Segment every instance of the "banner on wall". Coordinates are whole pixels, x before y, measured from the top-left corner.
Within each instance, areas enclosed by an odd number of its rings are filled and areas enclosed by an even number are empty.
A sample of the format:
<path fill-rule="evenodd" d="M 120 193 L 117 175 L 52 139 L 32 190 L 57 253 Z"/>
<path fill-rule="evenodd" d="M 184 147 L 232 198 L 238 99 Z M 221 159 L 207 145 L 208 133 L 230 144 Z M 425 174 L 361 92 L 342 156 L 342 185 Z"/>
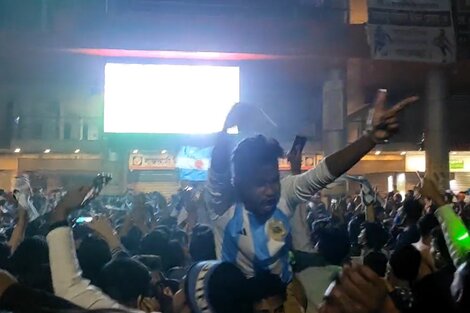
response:
<path fill-rule="evenodd" d="M 451 4 L 449 0 L 368 0 L 368 11 L 369 17 L 367 29 L 368 40 L 371 50 L 371 54 L 374 59 L 424 62 L 437 63 L 455 63 L 457 47 L 453 28 Z"/>
<path fill-rule="evenodd" d="M 168 154 L 157 154 L 153 155 L 149 154 L 131 154 L 129 160 L 129 170 L 172 170 L 176 169 L 174 157 Z"/>
<path fill-rule="evenodd" d="M 133 171 L 166 170 L 174 170 L 178 168 L 185 168 L 191 170 L 195 170 L 199 169 L 206 173 L 200 173 L 203 178 L 207 176 L 207 170 L 210 165 L 210 153 L 207 157 L 208 150 L 203 151 L 201 152 L 199 148 L 183 147 L 177 158 L 169 154 L 131 154 L 129 158 L 129 170 Z M 321 160 L 324 156 L 317 154 L 319 155 L 303 155 L 301 169 L 304 171 L 314 168 Z M 279 170 L 284 171 L 290 171 L 290 163 L 285 159 L 279 159 Z M 207 148 L 211 152 L 213 148 Z M 188 152 L 193 149 L 192 153 Z M 200 157 L 202 153 L 204 157 Z M 198 157 L 195 153 L 200 155 Z"/>

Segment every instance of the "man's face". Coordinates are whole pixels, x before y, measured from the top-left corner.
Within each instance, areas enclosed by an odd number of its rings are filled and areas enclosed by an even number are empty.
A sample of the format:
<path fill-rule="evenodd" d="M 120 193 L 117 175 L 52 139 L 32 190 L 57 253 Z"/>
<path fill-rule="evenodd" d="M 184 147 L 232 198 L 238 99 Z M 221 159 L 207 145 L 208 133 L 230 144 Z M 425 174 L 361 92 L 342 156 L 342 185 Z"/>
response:
<path fill-rule="evenodd" d="M 284 307 L 284 302 L 281 296 L 273 296 L 264 299 L 254 304 L 254 312 L 257 313 L 283 313 L 285 312 Z"/>
<path fill-rule="evenodd" d="M 465 193 L 462 193 L 462 192 L 458 194 L 457 197 L 458 202 L 463 202 L 465 201 L 465 197 L 466 197 Z"/>
<path fill-rule="evenodd" d="M 244 202 L 246 208 L 257 216 L 264 217 L 270 216 L 274 211 L 280 198 L 280 178 L 277 164 L 270 164 L 266 165 L 263 165 L 253 172 L 251 176 L 241 181 L 237 182 L 237 187 L 240 193 L 241 200 Z"/>

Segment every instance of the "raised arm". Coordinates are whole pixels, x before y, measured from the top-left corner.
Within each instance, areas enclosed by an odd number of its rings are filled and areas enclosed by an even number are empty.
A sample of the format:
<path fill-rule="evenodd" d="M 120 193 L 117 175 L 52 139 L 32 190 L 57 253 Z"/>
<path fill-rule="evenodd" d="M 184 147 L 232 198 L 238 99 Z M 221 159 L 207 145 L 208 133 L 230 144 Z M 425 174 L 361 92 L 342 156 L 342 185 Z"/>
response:
<path fill-rule="evenodd" d="M 72 210 L 78 207 L 89 190 L 86 186 L 77 190 L 68 192 L 64 198 L 59 203 L 52 213 L 51 222 L 51 230 L 47 236 L 49 251 L 50 264 L 53 287 L 56 295 L 86 309 L 124 309 L 118 303 L 105 294 L 98 288 L 92 285 L 89 280 L 85 279 L 81 276 L 81 270 L 78 261 L 72 234 L 72 230 L 67 223 L 67 217 Z"/>
<path fill-rule="evenodd" d="M 11 251 L 12 254 L 23 240 L 25 235 L 26 228 L 28 223 L 28 215 L 26 209 L 20 205 L 18 205 L 18 217 L 17 222 L 13 231 L 10 239 L 8 243 L 10 247 Z"/>
<path fill-rule="evenodd" d="M 232 141 L 227 132 L 228 129 L 239 125 L 242 116 L 247 114 L 250 109 L 246 104 L 238 103 L 232 107 L 226 118 L 222 131 L 217 134 L 213 151 L 212 150 L 211 165 L 209 170 L 208 181 L 206 187 L 206 191 L 204 196 L 207 209 L 212 217 L 223 215 L 233 204 L 235 200 L 235 194 L 231 179 L 232 179 L 231 170 L 231 161 Z"/>
<path fill-rule="evenodd" d="M 223 215 L 232 205 L 234 202 L 234 192 L 231 180 L 231 163 L 230 159 L 231 151 L 231 141 L 228 134 L 224 131 L 217 135 L 216 142 L 212 154 L 211 165 L 209 172 L 205 195 L 205 200 L 207 207 L 211 213 L 214 213 L 219 216 Z"/>
<path fill-rule="evenodd" d="M 293 208 L 300 202 L 306 201 L 317 191 L 324 188 L 355 165 L 365 155 L 374 148 L 377 143 L 385 142 L 398 131 L 398 127 L 397 114 L 409 104 L 413 102 L 417 101 L 417 97 L 406 98 L 388 110 L 385 109 L 386 91 L 379 89 L 374 106 L 373 118 L 369 123 L 369 128 L 366 134 L 351 144 L 340 150 L 328 156 L 315 168 L 301 175 L 291 176 L 284 179 L 282 183 L 282 189 L 283 197 L 287 200 L 290 207 Z"/>

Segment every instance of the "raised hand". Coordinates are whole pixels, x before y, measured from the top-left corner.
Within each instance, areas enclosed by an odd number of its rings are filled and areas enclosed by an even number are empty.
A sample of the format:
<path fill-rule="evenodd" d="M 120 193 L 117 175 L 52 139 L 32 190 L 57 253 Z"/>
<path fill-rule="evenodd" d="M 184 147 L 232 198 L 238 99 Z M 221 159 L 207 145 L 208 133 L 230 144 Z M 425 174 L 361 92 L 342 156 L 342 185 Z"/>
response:
<path fill-rule="evenodd" d="M 422 181 L 421 187 L 420 190 L 420 194 L 425 197 L 432 199 L 435 204 L 440 207 L 441 206 L 445 204 L 445 202 L 442 195 L 439 190 L 435 181 L 428 177 L 425 177 Z"/>
<path fill-rule="evenodd" d="M 226 118 L 224 125 L 223 131 L 226 132 L 230 128 L 236 126 L 239 128 L 254 130 L 252 129 L 259 127 L 259 123 L 266 123 L 273 127 L 279 127 L 264 110 L 257 105 L 240 102 L 234 105 L 231 109 Z"/>
<path fill-rule="evenodd" d="M 380 89 L 377 94 L 374 104 L 374 109 L 370 127 L 371 127 L 370 134 L 373 140 L 377 143 L 381 143 L 386 141 L 398 131 L 399 125 L 397 117 L 397 114 L 404 109 L 410 104 L 417 101 L 419 98 L 415 96 L 406 98 L 393 106 L 392 108 L 388 109 L 385 108 L 385 105 L 387 93 L 386 90 Z"/>
<path fill-rule="evenodd" d="M 326 301 L 321 311 L 322 312 L 365 313 L 379 312 L 383 309 L 388 292 L 385 282 L 371 270 L 365 266 L 359 266 L 356 265 L 344 267 L 339 279 L 333 287 L 328 289 L 325 295 Z"/>
<path fill-rule="evenodd" d="M 64 197 L 60 200 L 53 212 L 52 216 L 52 222 L 57 222 L 61 221 L 66 220 L 69 214 L 75 209 L 80 207 L 84 199 L 92 187 L 88 186 L 83 186 L 74 190 L 68 191 Z"/>
<path fill-rule="evenodd" d="M 113 226 L 108 218 L 100 215 L 101 216 L 95 216 L 91 222 L 86 225 L 93 230 L 106 241 L 112 250 L 120 247 L 120 241 L 119 237 L 115 231 Z"/>
<path fill-rule="evenodd" d="M 245 103 L 239 102 L 232 107 L 225 120 L 224 127 L 223 125 L 223 129 L 224 133 L 228 129 L 236 126 L 240 126 L 239 123 L 241 122 L 242 118 L 241 118 L 249 109 L 249 105 Z"/>

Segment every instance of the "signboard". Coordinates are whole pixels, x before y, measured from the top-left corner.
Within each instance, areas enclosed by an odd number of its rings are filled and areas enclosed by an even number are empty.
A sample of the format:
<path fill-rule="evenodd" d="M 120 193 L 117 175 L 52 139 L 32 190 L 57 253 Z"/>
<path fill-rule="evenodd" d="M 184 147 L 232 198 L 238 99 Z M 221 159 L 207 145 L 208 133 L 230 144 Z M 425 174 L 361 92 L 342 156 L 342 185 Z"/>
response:
<path fill-rule="evenodd" d="M 449 162 L 450 170 L 462 170 L 466 167 L 465 166 L 464 160 L 450 160 Z"/>
<path fill-rule="evenodd" d="M 136 170 L 176 170 L 176 161 L 173 155 L 165 154 L 131 154 L 129 158 L 129 170 L 133 171 Z M 303 155 L 302 158 L 302 170 L 308 170 L 313 168 L 320 162 L 323 157 L 322 155 Z M 282 171 L 286 171 L 290 170 L 290 165 L 287 159 L 279 159 L 279 169 Z"/>
<path fill-rule="evenodd" d="M 441 63 L 450 63 L 456 60 L 456 48 L 455 36 L 453 28 L 451 7 L 450 0 L 368 0 L 368 8 L 369 18 L 367 30 L 369 43 L 371 48 L 371 54 L 374 59 Z"/>
<path fill-rule="evenodd" d="M 168 154 L 145 155 L 143 154 L 131 154 L 129 158 L 129 170 L 172 170 L 176 168 L 175 160 L 174 157 Z"/>
<path fill-rule="evenodd" d="M 449 154 L 449 168 L 450 172 L 470 172 L 470 153 L 466 152 L 459 152 L 459 155 Z M 414 152 L 406 154 L 405 172 L 413 172 L 417 171 L 424 172 L 426 171 L 426 157 L 424 152 Z"/>

